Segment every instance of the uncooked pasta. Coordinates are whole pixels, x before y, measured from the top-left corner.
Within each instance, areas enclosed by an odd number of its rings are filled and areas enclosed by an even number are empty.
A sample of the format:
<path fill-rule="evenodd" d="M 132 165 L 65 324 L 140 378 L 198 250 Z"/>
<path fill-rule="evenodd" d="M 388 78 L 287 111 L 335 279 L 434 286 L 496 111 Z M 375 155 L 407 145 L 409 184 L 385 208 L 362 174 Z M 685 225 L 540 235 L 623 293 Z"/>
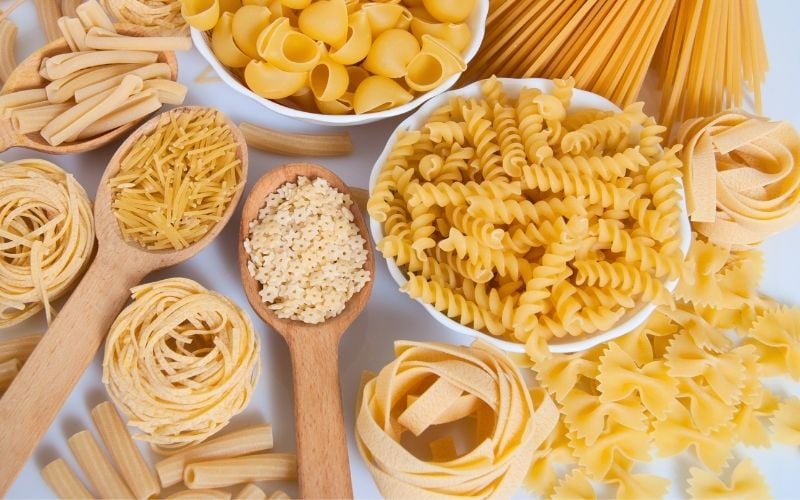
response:
<path fill-rule="evenodd" d="M 50 303 L 67 292 L 82 274 L 89 262 L 94 248 L 94 226 L 91 204 L 86 193 L 73 177 L 54 164 L 44 160 L 30 159 L 5 163 L 0 160 L 0 329 L 18 323 L 44 309 L 49 323 L 55 313 Z"/>
<path fill-rule="evenodd" d="M 122 311 L 112 326 L 106 342 L 103 364 L 103 380 L 112 399 L 128 417 L 128 424 L 143 431 L 133 437 L 149 442 L 158 453 L 174 452 L 204 440 L 221 429 L 248 404 L 260 371 L 259 343 L 250 321 L 244 311 L 228 299 L 188 279 L 174 278 L 142 285 L 132 289 L 132 303 Z"/>
<path fill-rule="evenodd" d="M 215 110 L 203 108 L 183 108 L 164 113 L 155 129 L 139 137 L 120 161 L 120 170 L 110 181 L 112 192 L 112 206 L 124 238 L 150 250 L 185 248 L 203 238 L 223 216 L 243 180 L 242 159 L 238 157 L 237 144 L 224 115 Z"/>
<path fill-rule="evenodd" d="M 188 27 L 181 14 L 181 0 L 101 0 L 103 5 L 119 23 L 134 25 L 144 28 L 151 34 L 173 34 L 186 32 Z"/>

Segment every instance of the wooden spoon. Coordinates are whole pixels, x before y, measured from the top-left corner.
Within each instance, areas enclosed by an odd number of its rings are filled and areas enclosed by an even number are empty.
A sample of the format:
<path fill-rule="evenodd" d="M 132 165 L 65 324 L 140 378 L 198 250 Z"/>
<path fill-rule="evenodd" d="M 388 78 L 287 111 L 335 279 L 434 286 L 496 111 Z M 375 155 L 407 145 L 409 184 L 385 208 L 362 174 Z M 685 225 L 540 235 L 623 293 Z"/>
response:
<path fill-rule="evenodd" d="M 248 155 L 244 138 L 231 120 L 227 121 L 237 145 L 237 156 L 242 162 L 242 181 L 222 218 L 201 240 L 182 250 L 166 251 L 148 251 L 133 243 L 126 242 L 123 238 L 112 210 L 112 194 L 108 182 L 119 170 L 121 160 L 140 136 L 154 130 L 161 120 L 168 120 L 171 114 L 201 109 L 197 107 L 183 107 L 173 109 L 149 120 L 124 141 L 109 163 L 99 185 L 94 210 L 95 225 L 98 242 L 97 255 L 80 282 L 0 401 L 0 497 L 3 497 L 99 348 L 116 316 L 127 301 L 131 287 L 136 286 L 150 272 L 187 260 L 206 246 L 218 235 L 232 215 L 240 199 L 247 173 Z"/>
<path fill-rule="evenodd" d="M 370 274 L 370 281 L 349 300 L 344 310 L 337 316 L 317 325 L 279 318 L 262 301 L 259 294 L 261 286 L 249 273 L 247 266 L 249 258 L 242 243 L 248 238 L 250 222 L 256 219 L 258 212 L 263 206 L 267 195 L 275 191 L 282 185 L 303 176 L 312 179 L 320 177 L 328 181 L 332 187 L 344 193 L 350 192 L 343 181 L 329 170 L 317 165 L 294 162 L 273 170 L 259 179 L 244 204 L 239 235 L 239 260 L 241 277 L 248 300 L 255 312 L 286 340 L 290 349 L 293 369 L 296 435 L 298 454 L 300 495 L 305 498 L 352 498 L 352 493 L 345 427 L 342 409 L 338 365 L 338 344 L 343 333 L 365 307 L 370 296 L 374 279 L 374 257 L 366 225 L 358 207 L 354 204 L 350 207 L 361 236 L 365 239 L 368 255 L 365 267 Z"/>
<path fill-rule="evenodd" d="M 10 118 L 0 118 L 0 153 L 14 147 L 22 147 L 50 154 L 65 154 L 78 153 L 97 149 L 122 136 L 138 124 L 141 120 L 131 122 L 101 135 L 93 138 L 51 146 L 39 133 L 21 134 L 14 129 Z M 39 71 L 41 63 L 44 58 L 68 52 L 69 48 L 65 40 L 60 38 L 44 46 L 30 55 L 17 66 L 11 74 L 0 92 L 1 95 L 20 90 L 35 88 L 41 88 L 47 84 L 47 80 L 40 76 Z M 178 68 L 174 52 L 159 52 L 158 61 L 168 64 L 171 69 L 171 79 L 176 81 Z M 141 28 L 133 26 L 118 26 L 118 33 L 133 36 L 144 36 L 145 32 Z"/>

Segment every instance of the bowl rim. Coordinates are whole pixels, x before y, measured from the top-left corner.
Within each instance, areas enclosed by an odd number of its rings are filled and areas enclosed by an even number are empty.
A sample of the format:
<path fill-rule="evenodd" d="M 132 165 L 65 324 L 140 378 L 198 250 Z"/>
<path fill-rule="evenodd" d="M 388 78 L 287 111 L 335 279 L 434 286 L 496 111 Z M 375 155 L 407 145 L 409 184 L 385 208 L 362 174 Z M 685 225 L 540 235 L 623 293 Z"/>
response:
<path fill-rule="evenodd" d="M 571 353 L 586 350 L 619 337 L 633 330 L 645 322 L 656 309 L 656 305 L 652 303 L 640 302 L 611 329 L 577 337 L 554 338 L 548 343 L 551 353 Z M 480 87 L 481 80 L 462 88 L 445 92 L 431 99 L 397 126 L 392 133 L 384 149 L 372 168 L 369 181 L 369 193 L 372 194 L 382 167 L 396 140 L 398 132 L 413 129 L 418 129 L 427 117 L 438 107 L 454 96 L 477 97 L 481 95 Z M 497 338 L 489 334 L 461 324 L 428 304 L 416 299 L 434 319 L 449 329 L 459 333 L 480 339 L 508 352 L 525 353 L 525 344 Z M 570 109 L 593 108 L 619 112 L 620 108 L 604 97 L 584 90 L 575 89 Z M 546 92 L 553 89 L 553 80 L 538 78 L 519 79 L 507 78 L 498 78 L 507 93 L 515 96 L 523 87 L 536 88 Z M 682 178 L 678 175 L 679 191 L 681 195 L 679 227 L 680 247 L 683 254 L 687 255 L 691 241 L 691 227 L 689 221 Z M 382 259 L 386 262 L 390 275 L 401 288 L 408 280 L 393 259 L 388 259 L 381 254 Z M 370 231 L 376 245 L 384 235 L 382 224 L 370 216 Z M 673 292 L 679 281 L 675 279 L 663 283 L 669 292 Z"/>
<path fill-rule="evenodd" d="M 420 94 L 410 101 L 400 106 L 380 111 L 361 114 L 331 115 L 320 113 L 314 113 L 289 107 L 258 95 L 241 82 L 214 55 L 210 45 L 210 38 L 206 32 L 191 28 L 191 37 L 195 46 L 202 56 L 211 66 L 224 83 L 241 94 L 256 101 L 268 109 L 281 115 L 311 123 L 332 126 L 351 126 L 369 123 L 401 115 L 412 111 L 456 84 L 463 72 L 455 74 L 430 91 Z M 464 51 L 464 60 L 467 65 L 478 52 L 485 35 L 485 27 L 489 9 L 489 0 L 477 0 L 474 10 L 467 22 L 472 32 L 472 38 L 470 44 Z"/>

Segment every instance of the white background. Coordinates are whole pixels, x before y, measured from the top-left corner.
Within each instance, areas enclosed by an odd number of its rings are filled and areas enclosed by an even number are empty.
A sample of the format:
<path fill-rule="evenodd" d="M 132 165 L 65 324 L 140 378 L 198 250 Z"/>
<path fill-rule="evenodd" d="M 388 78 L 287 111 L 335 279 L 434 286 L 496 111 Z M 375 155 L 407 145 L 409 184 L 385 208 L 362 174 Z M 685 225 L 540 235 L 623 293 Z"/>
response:
<path fill-rule="evenodd" d="M 343 337 L 340 350 L 341 381 L 350 452 L 350 461 L 355 497 L 362 498 L 380 497 L 355 447 L 353 439 L 354 403 L 362 370 L 378 370 L 393 358 L 392 343 L 396 339 L 433 340 L 462 343 L 468 340 L 445 329 L 426 314 L 423 308 L 398 291 L 382 260 L 378 259 L 375 289 L 367 309 Z M 265 421 L 274 425 L 276 451 L 290 452 L 295 448 L 289 353 L 282 339 L 259 321 L 247 303 L 238 276 L 236 241 L 239 210 L 220 238 L 191 261 L 145 278 L 149 281 L 176 276 L 188 277 L 232 298 L 251 315 L 262 341 L 262 376 L 250 406 L 227 427 L 226 431 Z M 800 129 L 800 101 L 797 97 L 800 75 L 800 57 L 797 50 L 800 39 L 796 20 L 798 0 L 761 0 L 760 7 L 771 67 L 764 90 L 765 115 L 775 119 L 785 119 Z M 91 428 L 90 408 L 108 397 L 100 379 L 102 358 L 98 355 L 79 383 L 9 493 L 9 498 L 45 498 L 53 496 L 39 475 L 39 468 L 60 455 L 76 467 L 66 444 L 67 437 L 81 429 Z M 220 83 L 197 85 L 192 81 L 207 65 L 195 51 L 179 54 L 180 80 L 191 87 L 186 103 L 215 106 L 237 122 L 248 121 L 289 131 L 319 131 L 324 130 L 275 115 Z M 762 289 L 778 299 L 797 306 L 800 300 L 799 226 L 765 242 L 766 268 Z M 317 160 L 354 186 L 366 187 L 371 167 L 400 118 L 349 129 L 356 151 L 346 158 Z M 765 475 L 776 498 L 800 497 L 800 449 L 778 445 L 770 449 L 737 448 L 736 457 L 752 457 Z M 32 157 L 46 157 L 72 172 L 93 197 L 100 177 L 117 144 L 113 144 L 98 151 L 71 157 L 52 157 L 18 149 L 0 154 L 3 161 Z M 19 27 L 17 54 L 19 60 L 42 44 L 44 39 L 36 21 L 33 2 L 26 2 L 10 17 Z M 691 458 L 680 457 L 673 460 L 657 460 L 645 468 L 673 479 L 670 497 L 684 497 L 687 466 L 694 464 Z M 291 160 L 251 150 L 249 188 L 264 172 Z M 44 331 L 47 326 L 39 316 L 0 334 L 2 338 Z M 778 380 L 769 383 L 782 394 L 800 394 L 800 385 Z M 266 492 L 278 487 L 296 496 L 296 488 L 293 484 L 264 485 Z M 11 0 L 0 0 L 0 9 L 8 6 Z"/>

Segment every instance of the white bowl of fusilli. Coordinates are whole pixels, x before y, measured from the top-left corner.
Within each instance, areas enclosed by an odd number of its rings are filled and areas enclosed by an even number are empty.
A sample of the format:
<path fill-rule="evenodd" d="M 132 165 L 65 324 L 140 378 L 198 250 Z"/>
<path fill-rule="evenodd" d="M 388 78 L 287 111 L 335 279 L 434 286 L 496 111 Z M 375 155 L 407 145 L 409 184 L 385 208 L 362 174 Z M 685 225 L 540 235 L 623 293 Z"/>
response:
<path fill-rule="evenodd" d="M 619 337 L 643 324 L 659 304 L 669 303 L 692 238 L 683 192 L 683 186 L 675 150 L 661 148 L 661 128 L 635 105 L 620 109 L 602 96 L 571 88 L 568 82 L 539 79 L 499 79 L 475 84 L 434 97 L 399 125 L 372 169 L 370 180 L 370 230 L 394 280 L 437 321 L 453 331 L 487 341 L 509 352 L 525 352 L 526 345 L 516 329 L 526 329 L 528 340 L 544 331 L 551 352 L 578 352 Z M 565 245 L 570 255 L 561 268 L 533 261 L 560 253 Z M 551 267 L 560 271 L 550 277 L 543 299 L 536 286 Z M 541 118 L 531 118 L 528 102 L 536 102 Z M 586 333 L 576 334 L 574 324 L 584 325 Z M 554 217 L 534 220 L 544 210 Z M 542 250 L 537 247 L 536 234 L 545 235 L 541 241 Z M 516 143 L 522 144 L 522 153 L 513 150 Z M 561 326 L 553 319 L 566 318 Z"/>

